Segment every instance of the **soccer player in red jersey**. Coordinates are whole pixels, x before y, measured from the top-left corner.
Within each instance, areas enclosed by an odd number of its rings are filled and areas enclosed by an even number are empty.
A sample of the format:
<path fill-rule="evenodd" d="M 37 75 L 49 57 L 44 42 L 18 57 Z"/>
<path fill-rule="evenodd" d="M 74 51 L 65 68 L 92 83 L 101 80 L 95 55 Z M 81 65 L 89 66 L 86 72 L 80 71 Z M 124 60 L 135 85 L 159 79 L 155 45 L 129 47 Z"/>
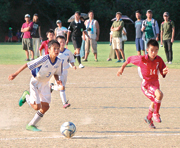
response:
<path fill-rule="evenodd" d="M 53 40 L 54 38 L 54 32 L 51 28 L 50 30 L 46 32 L 46 33 L 48 40 L 42 42 L 42 43 L 39 49 L 40 56 L 49 54 L 48 49 L 48 45 L 49 41 Z M 42 53 L 42 51 L 44 48 L 44 53 Z"/>
<path fill-rule="evenodd" d="M 122 74 L 126 65 L 127 65 L 131 63 L 140 67 L 141 75 L 143 80 L 142 83 L 141 88 L 145 96 L 149 98 L 151 100 L 151 104 L 149 108 L 149 111 L 148 116 L 145 117 L 145 122 L 148 123 L 150 128 L 155 128 L 154 124 L 153 123 L 152 116 L 155 121 L 160 123 L 161 121 L 160 115 L 159 112 L 160 107 L 163 96 L 163 94 L 160 88 L 158 77 L 158 73 L 160 72 L 160 73 L 163 77 L 164 78 L 169 71 L 161 57 L 156 54 L 158 54 L 159 46 L 158 42 L 154 39 L 150 39 L 147 45 L 147 52 L 149 53 L 143 56 L 130 56 L 127 60 L 122 66 L 117 73 L 117 76 L 123 75 Z"/>

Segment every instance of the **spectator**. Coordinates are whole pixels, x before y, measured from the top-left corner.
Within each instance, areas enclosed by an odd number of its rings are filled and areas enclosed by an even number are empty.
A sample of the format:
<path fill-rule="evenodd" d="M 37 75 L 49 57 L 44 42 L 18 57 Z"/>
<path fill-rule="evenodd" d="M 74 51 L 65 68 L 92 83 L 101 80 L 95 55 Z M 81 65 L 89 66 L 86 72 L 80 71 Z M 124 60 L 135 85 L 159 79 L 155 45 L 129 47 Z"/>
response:
<path fill-rule="evenodd" d="M 150 39 L 156 39 L 157 42 L 159 39 L 159 27 L 157 21 L 154 19 L 152 17 L 153 13 L 152 15 L 152 10 L 147 10 L 146 14 L 147 18 L 147 19 L 143 21 L 141 30 L 143 33 L 142 39 L 144 40 L 145 44 L 145 52 L 147 55 L 147 49 L 146 51 L 147 47 L 147 44 Z"/>
<path fill-rule="evenodd" d="M 12 29 L 13 28 L 9 27 L 8 38 L 8 42 L 10 42 L 11 41 L 12 43 L 12 35 L 13 37 Z"/>
<path fill-rule="evenodd" d="M 122 14 L 121 12 L 117 12 L 116 15 L 116 19 L 113 23 L 111 27 L 111 31 L 113 31 L 113 38 L 112 43 L 114 51 L 115 50 L 117 57 L 118 61 L 117 59 L 117 62 L 121 62 L 119 53 L 118 50 L 119 50 L 123 58 L 123 61 L 122 62 L 125 62 L 125 57 L 124 53 L 122 49 L 122 32 L 124 25 L 124 23 L 121 18 Z"/>
<path fill-rule="evenodd" d="M 35 45 L 34 55 L 38 57 L 39 57 L 39 53 L 40 41 L 42 40 L 41 33 L 41 22 L 39 20 L 38 15 L 36 12 L 33 17 L 33 26 L 31 34 L 32 35 L 33 43 L 33 47 Z"/>
<path fill-rule="evenodd" d="M 98 21 L 94 19 L 94 13 L 93 11 L 89 11 L 88 15 L 89 17 L 89 19 L 85 21 L 85 25 L 88 32 L 89 37 L 90 35 L 91 40 L 85 39 L 84 38 L 85 42 L 85 57 L 84 61 L 88 61 L 87 60 L 89 54 L 90 46 L 94 55 L 96 63 L 98 61 L 97 58 L 97 42 L 99 39 L 100 30 Z"/>
<path fill-rule="evenodd" d="M 55 35 L 54 38 L 55 36 L 55 40 L 57 36 L 64 36 L 65 38 L 65 35 L 67 32 L 68 31 L 67 28 L 62 26 L 62 24 L 61 20 L 57 20 L 56 23 L 58 27 L 56 27 L 54 31 Z"/>
<path fill-rule="evenodd" d="M 29 53 L 28 50 L 32 51 L 31 52 L 31 60 L 35 59 L 34 58 L 34 53 L 33 49 L 32 40 L 31 31 L 33 27 L 33 23 L 34 22 L 30 21 L 30 15 L 28 14 L 25 15 L 25 20 L 26 22 L 22 25 L 21 32 L 23 32 L 23 38 L 22 40 L 23 50 L 25 50 L 26 56 L 26 61 L 30 61 L 29 57 Z"/>
<path fill-rule="evenodd" d="M 16 36 L 18 40 L 18 43 L 19 41 L 20 43 L 21 33 L 18 29 L 16 35 Z"/>
<path fill-rule="evenodd" d="M 85 67 L 81 64 L 80 51 L 82 40 L 82 33 L 85 33 L 90 41 L 90 38 L 86 31 L 86 26 L 85 28 L 84 22 L 80 21 L 80 13 L 81 12 L 77 11 L 75 13 L 75 20 L 72 22 L 71 23 L 69 27 L 68 28 L 67 39 L 66 43 L 67 45 L 69 41 L 69 37 L 72 31 L 72 40 L 75 51 L 74 54 L 75 59 L 77 57 L 78 62 L 79 64 L 79 68 L 83 68 Z"/>
<path fill-rule="evenodd" d="M 144 42 L 142 39 L 142 34 L 143 32 L 141 30 L 143 20 L 141 18 L 141 13 L 138 9 L 135 14 L 136 15 L 136 19 L 137 19 L 135 22 L 136 37 L 135 40 L 136 45 L 137 55 L 141 55 L 141 50 L 143 53 L 143 55 L 145 55 Z"/>
<path fill-rule="evenodd" d="M 122 34 L 122 35 L 126 35 L 127 37 L 127 32 L 125 28 L 126 27 L 123 27 Z M 124 42 L 126 42 L 122 40 L 122 49 L 124 53 Z M 120 59 L 123 59 L 122 55 L 123 54 L 119 53 L 120 55 Z"/>
<path fill-rule="evenodd" d="M 169 14 L 168 12 L 164 12 L 163 16 L 164 20 L 164 22 L 162 22 L 161 27 L 161 46 L 164 42 L 164 47 L 166 55 L 167 60 L 166 64 L 172 64 L 173 56 L 172 45 L 174 41 L 175 30 L 175 26 L 173 21 L 169 20 Z"/>
<path fill-rule="evenodd" d="M 83 37 L 84 33 L 82 36 L 82 40 L 80 52 L 80 56 L 83 60 L 85 57 L 85 39 L 84 41 L 85 37 Z M 85 21 L 83 17 L 80 17 L 80 19 L 83 23 Z"/>

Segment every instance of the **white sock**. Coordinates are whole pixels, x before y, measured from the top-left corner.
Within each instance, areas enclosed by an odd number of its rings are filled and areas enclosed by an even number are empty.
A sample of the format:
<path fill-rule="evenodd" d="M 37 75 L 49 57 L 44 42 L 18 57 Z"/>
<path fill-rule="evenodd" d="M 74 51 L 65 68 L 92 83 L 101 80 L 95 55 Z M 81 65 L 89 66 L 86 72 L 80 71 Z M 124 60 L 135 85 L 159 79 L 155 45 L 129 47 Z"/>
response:
<path fill-rule="evenodd" d="M 40 120 L 43 116 L 43 115 L 39 110 L 35 115 L 33 119 L 32 119 L 28 125 L 36 125 Z"/>
<path fill-rule="evenodd" d="M 63 103 L 63 105 L 67 102 L 66 97 L 65 90 L 60 90 L 60 96 Z"/>
<path fill-rule="evenodd" d="M 30 95 L 27 94 L 26 97 L 26 101 L 29 105 L 30 106 L 31 106 L 30 101 Z"/>

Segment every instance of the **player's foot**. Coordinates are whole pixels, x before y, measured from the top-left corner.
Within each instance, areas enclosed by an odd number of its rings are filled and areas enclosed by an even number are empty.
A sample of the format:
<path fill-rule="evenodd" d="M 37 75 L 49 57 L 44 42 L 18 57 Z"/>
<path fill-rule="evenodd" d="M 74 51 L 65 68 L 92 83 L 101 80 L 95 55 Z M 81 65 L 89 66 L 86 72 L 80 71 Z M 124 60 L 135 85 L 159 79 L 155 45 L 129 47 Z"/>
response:
<path fill-rule="evenodd" d="M 30 58 L 31 61 L 35 59 L 34 58 Z"/>
<path fill-rule="evenodd" d="M 81 64 L 80 63 L 79 68 L 83 68 L 85 67 Z"/>
<path fill-rule="evenodd" d="M 22 106 L 26 101 L 26 95 L 29 95 L 29 93 L 26 89 L 26 91 L 24 91 L 20 99 L 19 100 L 19 106 Z"/>
<path fill-rule="evenodd" d="M 122 64 L 123 63 L 127 60 L 122 60 Z"/>
<path fill-rule="evenodd" d="M 70 103 L 69 105 L 68 100 L 63 106 L 63 108 L 67 109 L 65 108 L 70 107 Z"/>
<path fill-rule="evenodd" d="M 98 59 L 93 60 L 96 62 L 98 62 Z"/>
<path fill-rule="evenodd" d="M 158 114 L 154 114 L 153 112 L 153 118 L 156 122 L 160 123 L 161 121 L 160 114 L 156 113 Z"/>
<path fill-rule="evenodd" d="M 50 90 L 51 94 L 53 91 L 52 86 L 54 86 L 54 84 L 52 82 L 50 85 Z"/>
<path fill-rule="evenodd" d="M 25 59 L 25 61 L 30 61 L 30 59 Z"/>
<path fill-rule="evenodd" d="M 26 130 L 35 131 L 36 132 L 41 131 L 41 130 L 37 128 L 37 127 L 33 125 L 28 125 L 27 123 L 26 128 Z"/>
<path fill-rule="evenodd" d="M 83 62 L 87 62 L 88 60 L 87 59 L 83 59 Z"/>
<path fill-rule="evenodd" d="M 147 115 L 144 119 L 144 120 L 148 125 L 149 123 L 149 127 L 152 129 L 155 129 L 156 128 L 153 123 L 153 120 L 152 119 L 148 120 L 147 117 Z"/>
<path fill-rule="evenodd" d="M 117 60 L 116 63 L 122 62 L 121 61 L 121 60 Z"/>
<path fill-rule="evenodd" d="M 170 60 L 168 64 L 172 64 L 172 62 Z"/>

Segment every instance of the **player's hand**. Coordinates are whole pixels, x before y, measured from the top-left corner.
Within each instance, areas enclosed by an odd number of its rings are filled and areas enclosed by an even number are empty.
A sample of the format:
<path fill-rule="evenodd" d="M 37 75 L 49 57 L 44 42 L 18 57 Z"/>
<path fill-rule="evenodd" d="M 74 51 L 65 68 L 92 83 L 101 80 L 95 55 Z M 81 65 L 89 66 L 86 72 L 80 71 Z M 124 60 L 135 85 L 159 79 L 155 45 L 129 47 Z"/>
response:
<path fill-rule="evenodd" d="M 71 67 L 75 70 L 78 68 L 75 66 Z"/>
<path fill-rule="evenodd" d="M 58 85 L 62 85 L 62 81 L 60 80 L 58 80 L 56 81 Z"/>
<path fill-rule="evenodd" d="M 169 73 L 169 71 L 168 67 L 165 67 L 163 70 L 163 75 L 167 75 L 165 74 Z"/>
<path fill-rule="evenodd" d="M 118 76 L 122 75 L 123 71 L 121 67 L 117 73 L 117 77 Z"/>
<path fill-rule="evenodd" d="M 173 37 L 171 40 L 171 43 L 175 42 L 174 41 Z"/>
<path fill-rule="evenodd" d="M 156 37 L 156 41 L 159 41 L 159 39 L 160 38 Z"/>
<path fill-rule="evenodd" d="M 161 45 L 163 45 L 163 41 L 161 41 Z"/>
<path fill-rule="evenodd" d="M 18 75 L 14 74 L 10 74 L 12 75 L 9 75 L 8 80 L 10 81 L 14 79 L 16 79 L 14 78 Z"/>
<path fill-rule="evenodd" d="M 96 38 L 96 41 L 100 40 L 99 39 L 98 35 Z"/>

